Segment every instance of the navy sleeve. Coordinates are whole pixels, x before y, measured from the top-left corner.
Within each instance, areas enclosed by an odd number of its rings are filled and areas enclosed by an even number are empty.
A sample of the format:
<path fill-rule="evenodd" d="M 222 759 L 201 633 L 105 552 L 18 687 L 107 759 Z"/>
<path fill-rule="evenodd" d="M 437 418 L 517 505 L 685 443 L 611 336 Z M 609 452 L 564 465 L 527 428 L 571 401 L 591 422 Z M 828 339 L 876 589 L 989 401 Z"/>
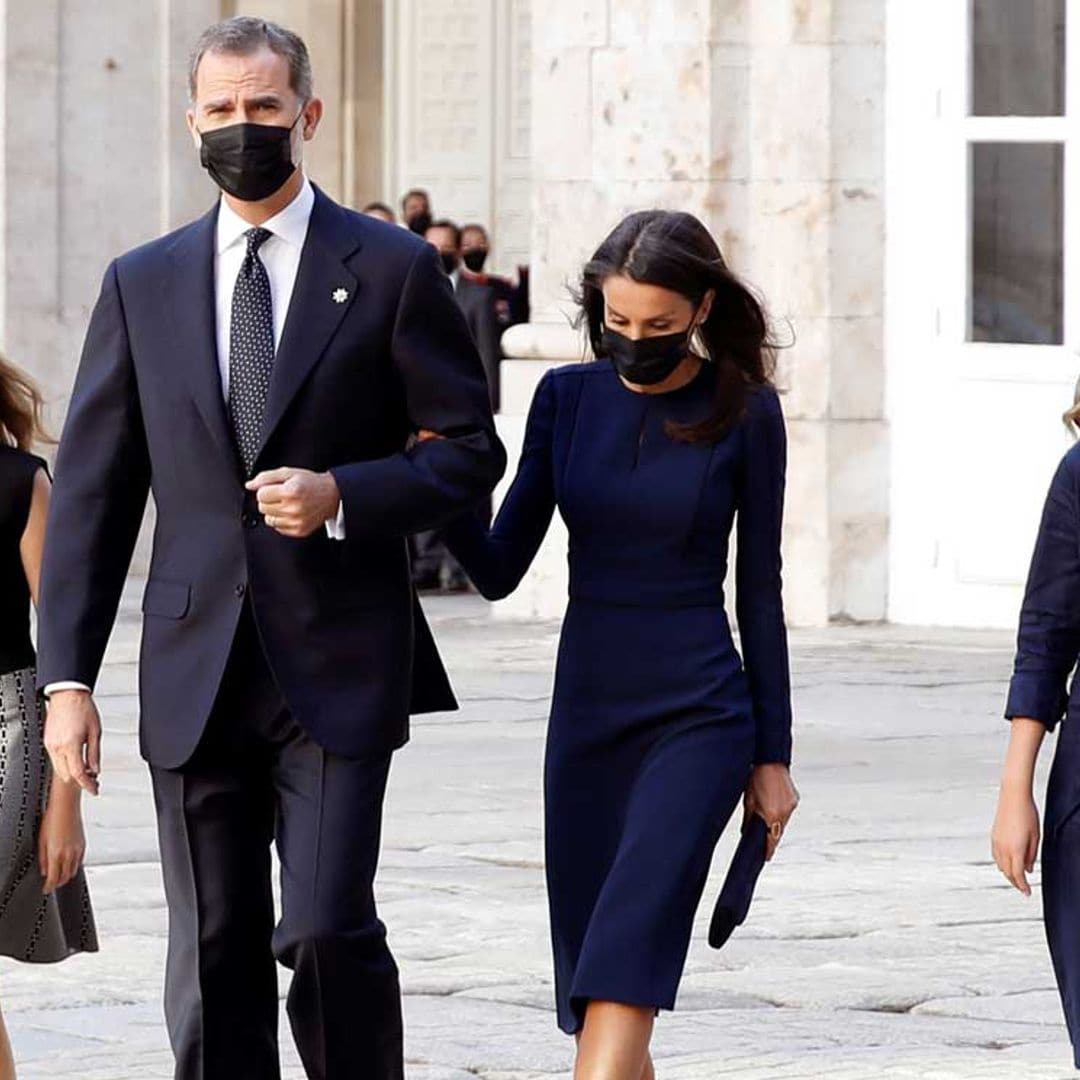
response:
<path fill-rule="evenodd" d="M 537 388 L 527 422 L 522 454 L 517 473 L 490 531 L 475 516 L 469 515 L 454 522 L 446 531 L 444 539 L 449 549 L 462 565 L 479 591 L 489 600 L 503 599 L 516 588 L 531 564 L 549 527 L 556 504 L 552 458 L 552 445 L 555 417 L 555 391 L 551 375 L 546 373 Z"/>
<path fill-rule="evenodd" d="M 1060 464 L 1051 483 L 1033 553 L 1019 623 L 1016 658 L 1005 711 L 1006 718 L 1025 717 L 1038 720 L 1052 730 L 1064 713 L 1067 701 L 1066 682 L 1080 655 L 1080 519 L 1076 476 L 1067 456 Z"/>
<path fill-rule="evenodd" d="M 341 465 L 330 469 L 340 489 L 347 535 L 401 536 L 440 526 L 483 499 L 497 483 L 505 468 L 505 453 L 495 433 L 486 378 L 470 332 L 433 247 L 423 244 L 411 264 L 399 304 L 392 336 L 393 363 L 402 387 L 409 419 L 415 431 L 429 430 L 443 437 L 415 444 L 410 450 L 379 459 Z"/>
<path fill-rule="evenodd" d="M 745 423 L 745 445 L 737 517 L 736 609 L 744 665 L 750 688 L 756 729 L 755 764 L 791 762 L 791 712 L 788 649 L 782 598 L 781 541 L 786 463 L 786 434 L 779 398 L 772 388 L 752 390 Z"/>
<path fill-rule="evenodd" d="M 90 322 L 56 462 L 56 477 L 51 497 L 40 587 L 38 669 L 38 686 L 70 680 L 94 686 L 112 626 L 146 506 L 150 484 L 150 463 L 115 263 L 108 270 Z"/>

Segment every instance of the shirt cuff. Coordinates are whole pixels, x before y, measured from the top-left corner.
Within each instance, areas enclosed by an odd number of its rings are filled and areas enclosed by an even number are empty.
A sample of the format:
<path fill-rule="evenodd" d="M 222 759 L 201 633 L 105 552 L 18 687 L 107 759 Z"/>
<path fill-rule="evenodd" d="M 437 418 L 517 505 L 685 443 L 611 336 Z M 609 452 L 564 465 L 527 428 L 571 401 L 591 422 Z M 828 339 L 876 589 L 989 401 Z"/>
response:
<path fill-rule="evenodd" d="M 339 501 L 339 507 L 335 518 L 328 519 L 325 523 L 326 532 L 329 538 L 335 540 L 343 540 L 346 538 L 345 519 L 343 501 Z"/>
<path fill-rule="evenodd" d="M 44 688 L 43 692 L 46 698 L 59 691 L 68 690 L 79 690 L 88 692 L 92 692 L 90 687 L 80 682 L 74 681 L 62 681 L 48 684 Z"/>

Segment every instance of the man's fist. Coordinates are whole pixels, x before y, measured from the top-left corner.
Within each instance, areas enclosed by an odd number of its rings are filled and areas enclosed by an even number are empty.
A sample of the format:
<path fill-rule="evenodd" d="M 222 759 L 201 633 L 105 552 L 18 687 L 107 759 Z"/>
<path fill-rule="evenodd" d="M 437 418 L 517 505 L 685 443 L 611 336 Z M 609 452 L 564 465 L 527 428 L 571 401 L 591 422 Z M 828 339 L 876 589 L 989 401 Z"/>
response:
<path fill-rule="evenodd" d="M 298 468 L 283 467 L 259 473 L 246 484 L 246 489 L 257 493 L 259 512 L 263 515 L 267 525 L 282 535 L 297 538 L 307 537 L 337 517 L 341 497 L 336 481 L 331 473 L 318 473 Z"/>

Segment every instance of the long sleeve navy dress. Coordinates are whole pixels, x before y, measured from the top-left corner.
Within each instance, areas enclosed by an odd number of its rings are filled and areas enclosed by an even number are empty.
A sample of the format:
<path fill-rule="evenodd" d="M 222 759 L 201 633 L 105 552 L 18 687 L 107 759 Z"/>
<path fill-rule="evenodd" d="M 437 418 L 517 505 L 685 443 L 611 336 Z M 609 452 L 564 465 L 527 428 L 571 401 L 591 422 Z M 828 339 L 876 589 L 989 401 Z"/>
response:
<path fill-rule="evenodd" d="M 1020 617 L 1016 657 L 1005 712 L 1008 719 L 1023 717 L 1040 721 L 1052 732 L 1063 717 L 1047 789 L 1042 856 L 1042 888 L 1045 928 L 1074 1051 L 1075 1065 L 1080 1069 L 1080 813 L 1080 683 L 1074 675 L 1080 653 L 1080 444 L 1066 453 L 1051 482 L 1033 554 Z"/>
<path fill-rule="evenodd" d="M 695 915 L 716 843 L 745 789 L 753 763 L 789 762 L 792 745 L 788 661 L 781 593 L 780 541 L 785 467 L 785 431 L 777 395 L 770 386 L 751 389 L 743 418 L 727 437 L 713 444 L 688 444 L 669 437 L 665 422 L 696 422 L 709 414 L 716 370 L 706 362 L 693 382 L 669 394 L 647 395 L 628 390 L 607 360 L 556 369 L 541 381 L 531 409 L 518 474 L 489 533 L 473 518 L 449 529 L 448 544 L 484 595 L 495 600 L 512 592 L 530 566 L 557 506 L 569 529 L 570 598 L 560 642 L 545 765 L 546 861 L 560 1028 L 579 1031 L 588 1000 L 603 1000 L 668 1009 L 673 1008 Z M 737 612 L 744 662 L 735 649 L 723 600 L 729 536 L 738 517 Z"/>

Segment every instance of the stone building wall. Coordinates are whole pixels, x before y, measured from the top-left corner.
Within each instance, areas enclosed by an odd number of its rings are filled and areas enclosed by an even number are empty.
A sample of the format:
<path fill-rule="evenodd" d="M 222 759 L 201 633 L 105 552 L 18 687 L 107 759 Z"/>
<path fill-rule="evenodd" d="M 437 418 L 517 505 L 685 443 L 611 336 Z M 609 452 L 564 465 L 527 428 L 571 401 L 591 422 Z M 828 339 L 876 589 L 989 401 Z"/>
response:
<path fill-rule="evenodd" d="M 630 210 L 657 206 L 694 212 L 712 229 L 731 265 L 765 296 L 781 337 L 795 337 L 779 368 L 790 441 L 785 557 L 788 613 L 794 623 L 819 624 L 831 618 L 883 619 L 886 601 L 888 452 L 882 400 L 884 0 L 550 0 L 534 13 L 532 258 L 537 326 L 511 333 L 507 343 L 523 360 L 508 367 L 512 414 L 503 419 L 510 440 L 520 435 L 521 411 L 543 364 L 581 358 L 581 342 L 566 330 L 566 285 L 608 229 Z M 522 591 L 504 610 L 511 614 L 556 613 L 565 591 L 565 550 L 556 538 Z"/>
<path fill-rule="evenodd" d="M 189 48 L 203 27 L 218 16 L 219 0 L 115 0 L 99 5 L 70 0 L 9 0 L 0 9 L 3 22 L 2 117 L 0 141 L 0 340 L 11 359 L 36 374 L 50 396 L 52 427 L 58 428 L 92 305 L 109 258 L 203 212 L 214 196 L 198 164 L 184 122 L 186 68 Z"/>

